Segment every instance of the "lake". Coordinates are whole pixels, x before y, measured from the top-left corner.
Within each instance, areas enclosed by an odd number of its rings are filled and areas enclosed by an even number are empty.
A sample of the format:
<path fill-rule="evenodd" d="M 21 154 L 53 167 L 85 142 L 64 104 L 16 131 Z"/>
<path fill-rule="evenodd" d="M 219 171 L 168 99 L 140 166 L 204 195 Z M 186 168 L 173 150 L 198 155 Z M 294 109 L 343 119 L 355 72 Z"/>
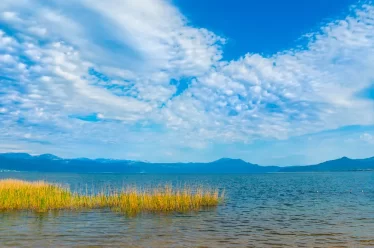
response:
<path fill-rule="evenodd" d="M 374 246 L 374 172 L 299 173 L 250 174 L 240 175 L 188 175 L 108 174 L 85 174 L 1 172 L 0 178 L 15 178 L 29 180 L 43 180 L 65 184 L 69 184 L 72 190 L 89 191 L 105 187 L 118 188 L 130 186 L 144 187 L 148 188 L 166 184 L 181 185 L 205 185 L 225 191 L 225 202 L 216 208 L 181 214 L 142 214 L 135 217 L 129 217 L 106 210 L 97 210 L 80 212 L 62 211 L 47 213 L 17 212 L 0 212 L 0 247 L 98 247 L 102 246 L 119 247 L 294 247 L 367 247 Z"/>

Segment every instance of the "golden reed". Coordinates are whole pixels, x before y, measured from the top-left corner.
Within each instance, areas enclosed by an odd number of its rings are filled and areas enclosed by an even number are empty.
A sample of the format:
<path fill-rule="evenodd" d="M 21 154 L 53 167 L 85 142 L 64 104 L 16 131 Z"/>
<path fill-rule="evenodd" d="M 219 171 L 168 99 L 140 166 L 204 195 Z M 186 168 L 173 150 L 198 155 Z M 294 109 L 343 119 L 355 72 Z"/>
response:
<path fill-rule="evenodd" d="M 0 211 L 19 210 L 28 210 L 40 212 L 46 212 L 52 210 L 101 209 L 106 208 L 132 215 L 142 212 L 183 212 L 200 209 L 202 207 L 210 207 L 217 206 L 223 199 L 223 193 L 219 194 L 218 190 L 208 190 L 201 188 L 193 191 L 187 187 L 180 189 L 174 189 L 170 186 L 161 187 L 156 189 L 144 191 L 139 191 L 135 189 L 122 190 L 118 192 L 90 194 L 85 194 L 73 193 L 69 189 L 57 184 L 53 184 L 42 181 L 31 182 L 13 179 L 4 179 L 0 181 Z"/>

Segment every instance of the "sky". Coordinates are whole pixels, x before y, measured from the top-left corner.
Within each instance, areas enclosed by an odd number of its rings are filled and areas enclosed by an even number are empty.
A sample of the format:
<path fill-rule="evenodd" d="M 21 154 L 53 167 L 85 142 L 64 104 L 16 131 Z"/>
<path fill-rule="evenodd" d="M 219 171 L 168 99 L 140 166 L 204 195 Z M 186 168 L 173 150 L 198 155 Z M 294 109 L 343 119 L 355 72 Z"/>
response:
<path fill-rule="evenodd" d="M 215 0 L 106 0 L 45 1 L 39 0 L 1 0 L 0 5 L 0 152 L 27 152 L 33 154 L 50 153 L 63 157 L 113 158 L 160 162 L 212 161 L 224 157 L 238 158 L 263 165 L 307 165 L 341 157 L 362 158 L 374 156 L 374 1 L 338 0 L 267 0 L 231 1 Z"/>

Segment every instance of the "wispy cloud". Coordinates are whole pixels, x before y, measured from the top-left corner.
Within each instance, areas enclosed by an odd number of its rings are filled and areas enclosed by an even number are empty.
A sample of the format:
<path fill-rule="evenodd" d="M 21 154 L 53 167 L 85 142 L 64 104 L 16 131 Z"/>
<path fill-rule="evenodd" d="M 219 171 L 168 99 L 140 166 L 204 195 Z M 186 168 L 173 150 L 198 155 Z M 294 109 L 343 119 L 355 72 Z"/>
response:
<path fill-rule="evenodd" d="M 308 44 L 304 47 L 280 52 L 269 57 L 249 53 L 234 61 L 225 61 L 222 57 L 225 40 L 207 29 L 192 26 L 179 10 L 168 1 L 157 0 L 135 1 L 93 1 L 83 0 L 75 1 L 74 7 L 63 1 L 51 1 L 3 0 L 0 5 L 0 138 L 11 144 L 22 144 L 25 149 L 54 151 L 60 154 L 80 156 L 77 149 L 68 149 L 66 145 L 87 150 L 85 156 L 94 156 L 96 148 L 105 155 L 112 156 L 113 147 L 117 147 L 115 156 L 151 151 L 162 154 L 175 154 L 174 160 L 183 159 L 182 150 L 189 154 L 193 151 L 204 150 L 217 144 L 250 144 L 258 140 L 286 139 L 293 137 L 351 125 L 374 125 L 373 101 L 358 93 L 371 87 L 374 79 L 374 8 L 371 3 L 352 7 L 351 14 L 344 19 L 324 24 L 319 31 L 305 35 Z M 144 159 L 162 159 L 160 155 L 145 155 Z M 27 142 L 26 134 L 31 134 L 33 142 Z"/>
<path fill-rule="evenodd" d="M 360 139 L 371 144 L 374 144 L 374 136 L 368 133 L 363 133 L 365 134 L 360 135 Z"/>

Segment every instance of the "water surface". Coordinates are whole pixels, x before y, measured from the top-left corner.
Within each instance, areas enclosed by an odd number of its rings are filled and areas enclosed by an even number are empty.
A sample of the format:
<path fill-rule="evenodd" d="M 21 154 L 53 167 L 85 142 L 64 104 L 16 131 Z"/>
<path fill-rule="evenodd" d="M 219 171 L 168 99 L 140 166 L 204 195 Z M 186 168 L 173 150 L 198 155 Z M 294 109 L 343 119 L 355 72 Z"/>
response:
<path fill-rule="evenodd" d="M 143 214 L 136 217 L 129 217 L 106 210 L 99 210 L 80 212 L 60 211 L 48 213 L 12 212 L 0 212 L 0 247 L 99 247 L 103 246 L 118 247 L 293 247 L 367 247 L 374 246 L 374 172 L 310 173 L 255 174 L 241 175 L 150 175 L 144 174 L 136 175 L 114 174 L 66 174 L 1 172 L 0 178 L 16 178 L 30 180 L 44 179 L 48 181 L 69 184 L 72 190 L 89 191 L 109 186 L 115 188 L 127 186 L 152 187 L 165 184 L 184 185 L 207 185 L 225 191 L 225 202 L 217 208 L 182 214 Z"/>

